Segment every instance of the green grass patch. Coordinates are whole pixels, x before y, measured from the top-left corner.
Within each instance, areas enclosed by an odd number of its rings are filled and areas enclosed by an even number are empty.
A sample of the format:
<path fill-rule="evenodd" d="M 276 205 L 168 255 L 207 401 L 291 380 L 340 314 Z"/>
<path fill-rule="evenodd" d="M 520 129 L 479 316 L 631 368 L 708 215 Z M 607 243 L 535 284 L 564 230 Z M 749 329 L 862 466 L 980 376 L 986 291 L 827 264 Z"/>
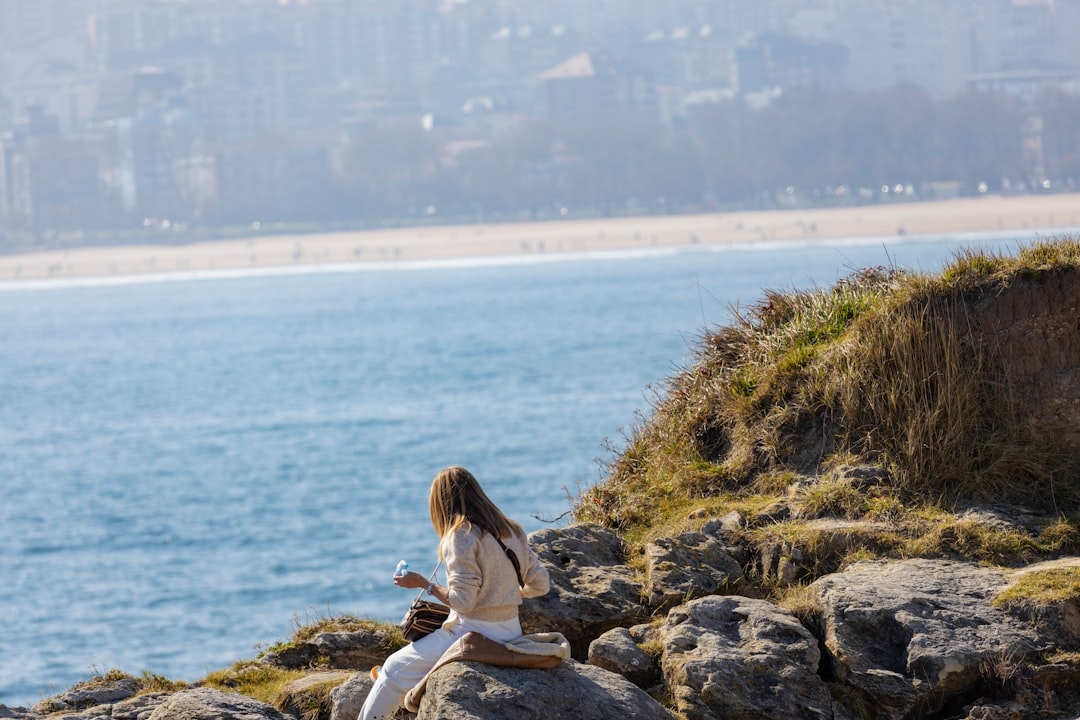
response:
<path fill-rule="evenodd" d="M 1004 607 L 1015 603 L 1028 602 L 1047 604 L 1071 600 L 1080 601 L 1080 567 L 1041 570 L 1023 573 L 1019 578 L 1000 593 L 993 599 L 992 604 L 997 607 Z"/>

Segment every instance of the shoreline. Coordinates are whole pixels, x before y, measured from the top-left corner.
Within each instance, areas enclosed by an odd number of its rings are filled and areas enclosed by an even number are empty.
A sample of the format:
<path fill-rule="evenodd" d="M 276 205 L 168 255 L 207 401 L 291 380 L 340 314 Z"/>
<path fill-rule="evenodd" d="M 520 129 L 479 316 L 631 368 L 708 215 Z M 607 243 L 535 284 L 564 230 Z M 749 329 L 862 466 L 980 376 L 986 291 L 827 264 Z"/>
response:
<path fill-rule="evenodd" d="M 125 245 L 64 249 L 0 256 L 0 285 L 11 287 L 103 279 L 227 277 L 239 273 L 279 274 L 351 269 L 431 261 L 537 258 L 588 253 L 770 244 L 785 242 L 837 241 L 865 238 L 891 239 L 972 233 L 1007 232 L 1048 233 L 1080 229 L 1080 193 L 1055 195 L 1001 196 L 835 208 L 823 208 L 476 225 L 422 227 L 299 235 L 265 236 L 174 245 Z"/>

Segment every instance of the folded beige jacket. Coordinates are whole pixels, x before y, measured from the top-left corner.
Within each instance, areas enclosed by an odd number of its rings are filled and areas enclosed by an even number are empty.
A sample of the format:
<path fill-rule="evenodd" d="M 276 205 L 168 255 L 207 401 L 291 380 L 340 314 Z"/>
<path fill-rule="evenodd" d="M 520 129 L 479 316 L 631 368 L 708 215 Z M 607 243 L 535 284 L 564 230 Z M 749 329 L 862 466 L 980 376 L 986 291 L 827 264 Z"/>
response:
<path fill-rule="evenodd" d="M 420 702 L 425 692 L 428 679 L 436 670 L 449 663 L 459 661 L 475 661 L 497 666 L 540 669 L 548 669 L 556 666 L 571 656 L 570 644 L 563 635 L 557 632 L 529 634 L 507 643 L 499 643 L 477 632 L 469 632 L 454 642 L 429 671 L 406 695 L 403 705 L 412 713 L 418 712 Z"/>

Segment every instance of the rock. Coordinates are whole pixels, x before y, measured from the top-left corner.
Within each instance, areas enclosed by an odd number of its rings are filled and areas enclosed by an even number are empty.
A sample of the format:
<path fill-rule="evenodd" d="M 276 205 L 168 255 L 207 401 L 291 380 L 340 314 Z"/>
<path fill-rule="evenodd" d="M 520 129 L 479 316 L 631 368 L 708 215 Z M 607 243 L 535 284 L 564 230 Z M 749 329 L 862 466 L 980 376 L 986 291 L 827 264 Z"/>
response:
<path fill-rule="evenodd" d="M 0 703 L 0 718 L 16 718 L 20 720 L 34 720 L 41 716 L 33 712 L 27 708 L 23 707 L 10 707 Z"/>
<path fill-rule="evenodd" d="M 776 501 L 763 509 L 758 513 L 760 522 L 781 522 L 788 519 L 792 516 L 792 508 L 786 501 Z"/>
<path fill-rule="evenodd" d="M 166 699 L 149 715 L 148 720 L 296 720 L 270 705 L 239 694 L 229 693 L 206 687 L 198 687 L 177 692 Z"/>
<path fill-rule="evenodd" d="M 110 716 L 113 720 L 147 720 L 155 709 L 170 697 L 173 693 L 155 692 L 133 697 L 115 704 L 111 707 Z"/>
<path fill-rule="evenodd" d="M 594 524 L 580 524 L 565 528 L 540 530 L 530 534 L 530 542 L 550 573 L 552 589 L 543 597 L 526 599 L 519 612 L 524 633 L 558 631 L 567 638 L 576 657 L 584 659 L 590 642 L 611 628 L 631 625 L 647 617 L 647 610 L 641 601 L 642 587 L 635 581 L 633 572 L 626 564 L 626 549 L 622 540 L 612 531 Z"/>
<path fill-rule="evenodd" d="M 975 705 L 967 708 L 968 714 L 964 716 L 963 720 L 1031 720 L 1030 709 L 1018 703 L 1005 703 L 1000 705 Z"/>
<path fill-rule="evenodd" d="M 331 702 L 330 720 L 356 720 L 362 706 L 371 689 L 373 682 L 368 671 L 354 674 L 332 690 L 330 694 Z"/>
<path fill-rule="evenodd" d="M 642 623 L 630 627 L 627 630 L 632 640 L 639 646 L 652 641 L 660 642 L 660 634 L 659 629 L 651 623 Z"/>
<path fill-rule="evenodd" d="M 963 720 L 1062 720 L 1080 718 L 1080 666 L 1064 663 L 1045 665 L 1036 667 L 1014 666 L 1004 660 L 1000 665 L 990 670 L 987 685 L 992 690 L 1011 687 L 1016 696 L 1008 699 L 980 698 L 966 708 L 967 714 Z"/>
<path fill-rule="evenodd" d="M 659 670 L 656 664 L 635 642 L 629 630 L 625 628 L 616 628 L 606 632 L 589 645 L 588 663 L 621 675 L 639 687 L 644 688 L 652 687 L 661 680 Z"/>
<path fill-rule="evenodd" d="M 880 485 L 891 485 L 893 480 L 892 474 L 887 468 L 876 465 L 839 465 L 832 473 L 833 477 L 838 479 L 845 478 L 851 481 L 854 488 L 865 490 Z"/>
<path fill-rule="evenodd" d="M 281 650 L 269 652 L 262 657 L 263 662 L 279 667 L 291 669 L 305 668 L 317 666 L 334 669 L 368 669 L 374 665 L 381 664 L 394 649 L 389 628 L 373 630 L 323 632 L 316 635 L 309 641 L 291 645 Z"/>
<path fill-rule="evenodd" d="M 731 511 L 722 517 L 711 521 L 707 523 L 701 528 L 701 532 L 707 535 L 716 536 L 724 540 L 729 541 L 733 540 L 738 533 L 745 529 L 746 525 L 746 521 L 743 515 L 737 511 Z"/>
<path fill-rule="evenodd" d="M 1072 662 L 1061 662 L 1025 669 L 1022 673 L 1022 679 L 1018 684 L 1020 688 L 1015 699 L 1029 708 L 1040 708 L 1046 717 L 1057 719 L 1063 717 L 1080 718 L 1080 662 L 1073 658 Z"/>
<path fill-rule="evenodd" d="M 709 596 L 674 608 L 660 629 L 663 646 L 661 663 L 666 684 L 672 695 L 678 712 L 688 720 L 712 720 L 716 718 L 738 718 L 742 720 L 802 720 L 806 718 L 835 718 L 848 717 L 843 708 L 836 708 L 825 683 L 817 674 L 820 657 L 817 640 L 790 612 L 762 600 L 736 596 Z"/>
<path fill-rule="evenodd" d="M 780 586 L 790 586 L 807 577 L 817 576 L 831 568 L 835 568 L 852 548 L 871 541 L 887 529 L 886 524 L 874 522 L 842 520 L 831 518 L 823 518 L 808 521 L 803 524 L 802 536 L 809 539 L 805 546 L 785 540 L 765 541 L 758 544 L 755 570 L 761 578 L 770 578 Z"/>
<path fill-rule="evenodd" d="M 78 685 L 62 694 L 42 700 L 34 706 L 33 711 L 40 714 L 46 714 L 90 708 L 96 706 L 114 703 L 132 697 L 140 688 L 140 681 L 132 677 L 124 677 L 114 680 L 99 680 Z"/>
<path fill-rule="evenodd" d="M 371 689 L 373 684 L 369 671 L 364 671 L 354 674 L 331 690 L 330 695 L 331 707 L 328 720 L 356 720 L 365 700 Z M 402 708 L 394 715 L 394 720 L 413 720 L 416 716 Z"/>
<path fill-rule="evenodd" d="M 1040 529 L 1038 525 L 1040 517 L 1031 511 L 1020 507 L 984 505 L 967 509 L 958 516 L 958 520 L 972 522 L 991 531 L 1000 532 L 1011 532 L 1022 534 L 1037 535 Z"/>
<path fill-rule="evenodd" d="M 681 533 L 677 538 L 661 538 L 645 545 L 646 589 L 649 605 L 655 609 L 664 610 L 691 599 L 709 594 L 736 592 L 744 580 L 741 565 L 730 556 L 719 540 L 699 532 Z"/>
<path fill-rule="evenodd" d="M 330 717 L 332 708 L 331 694 L 333 689 L 350 678 L 355 674 L 348 671 L 324 671 L 313 673 L 285 685 L 282 689 L 279 700 L 274 701 L 278 708 L 288 714 L 309 719 L 318 718 L 325 720 Z"/>
<path fill-rule="evenodd" d="M 822 610 L 823 633 L 830 674 L 852 690 L 852 703 L 871 710 L 868 716 L 885 720 L 931 715 L 978 693 L 985 663 L 1008 657 L 1011 662 L 1024 662 L 1048 646 L 1029 625 L 991 606 L 990 601 L 1006 583 L 1003 572 L 960 561 L 921 560 L 860 562 L 845 571 L 819 579 L 810 586 Z"/>
<path fill-rule="evenodd" d="M 61 710 L 48 715 L 49 720 L 101 720 L 107 718 L 114 720 L 147 720 L 156 708 L 164 702 L 173 693 L 157 692 L 132 697 L 113 704 L 106 703 L 89 707 L 81 711 L 67 711 Z M 40 720 L 46 716 L 33 714 L 17 715 L 4 715 L 0 705 L 0 718 L 9 717 L 16 717 L 22 720 Z"/>
<path fill-rule="evenodd" d="M 671 720 L 671 715 L 651 697 L 621 676 L 598 667 L 569 660 L 550 670 L 539 670 L 497 667 L 473 662 L 457 662 L 446 665 L 430 677 L 416 720 L 548 720 L 552 718 L 573 718 L 577 720 Z"/>

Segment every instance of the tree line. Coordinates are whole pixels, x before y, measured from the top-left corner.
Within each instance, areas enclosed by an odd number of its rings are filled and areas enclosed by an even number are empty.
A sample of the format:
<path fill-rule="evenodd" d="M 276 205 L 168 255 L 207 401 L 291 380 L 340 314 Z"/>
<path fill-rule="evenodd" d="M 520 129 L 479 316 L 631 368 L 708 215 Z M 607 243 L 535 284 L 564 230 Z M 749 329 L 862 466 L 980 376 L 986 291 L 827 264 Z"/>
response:
<path fill-rule="evenodd" d="M 478 115 L 448 125 L 369 119 L 349 126 L 331 142 L 273 138 L 250 140 L 241 154 L 222 155 L 209 165 L 187 162 L 190 177 L 204 178 L 213 166 L 213 184 L 165 186 L 163 208 L 151 219 L 143 208 L 130 212 L 105 190 L 101 200 L 58 206 L 42 225 L 51 231 L 158 227 L 219 232 L 221 228 L 289 228 L 370 227 L 399 224 L 502 221 L 629 214 L 697 212 L 749 208 L 882 202 L 894 199 L 930 199 L 950 194 L 1071 190 L 1080 175 L 1080 95 L 1049 91 L 1025 102 L 1006 94 L 976 92 L 939 100 L 911 84 L 877 92 L 803 90 L 785 93 L 757 109 L 740 97 L 693 105 L 682 116 L 662 122 L 655 112 L 599 112 L 555 122 L 526 116 Z M 62 167 L 61 180 L 74 175 Z"/>
<path fill-rule="evenodd" d="M 530 120 L 513 132 L 449 158 L 423 129 L 380 129 L 352 139 L 338 180 L 345 204 L 353 197 L 361 214 L 399 218 L 430 213 L 450 218 L 505 219 L 521 216 L 589 215 L 643 212 L 675 212 L 777 206 L 793 196 L 808 204 L 880 202 L 902 185 L 905 197 L 926 197 L 928 185 L 963 195 L 1068 188 L 1080 178 L 1080 96 L 1048 92 L 1038 99 L 1036 112 L 1005 94 L 973 93 L 937 101 L 916 86 L 902 86 L 886 92 L 802 92 L 785 94 L 759 110 L 738 99 L 695 106 L 678 122 L 667 126 L 652 117 L 631 114 L 583 116 L 559 123 Z"/>

